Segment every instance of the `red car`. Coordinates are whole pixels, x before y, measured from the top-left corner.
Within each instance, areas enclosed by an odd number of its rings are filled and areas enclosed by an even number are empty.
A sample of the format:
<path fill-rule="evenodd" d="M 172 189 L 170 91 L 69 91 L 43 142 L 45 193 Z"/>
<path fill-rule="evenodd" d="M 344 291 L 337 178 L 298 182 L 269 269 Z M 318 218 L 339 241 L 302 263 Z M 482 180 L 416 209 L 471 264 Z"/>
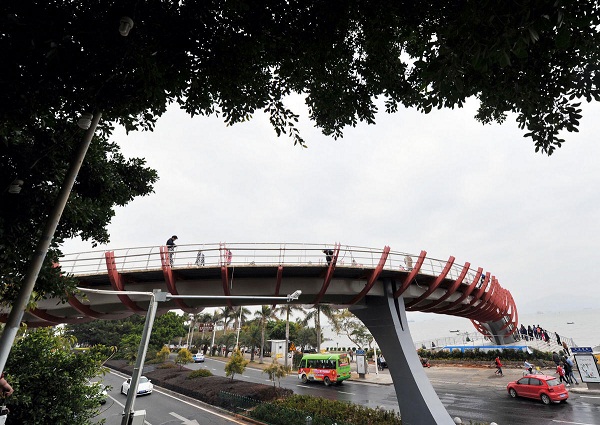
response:
<path fill-rule="evenodd" d="M 528 375 L 516 381 L 510 382 L 507 386 L 507 390 L 510 396 L 514 398 L 518 396 L 541 400 L 546 406 L 552 402 L 565 402 L 568 398 L 568 392 L 565 387 L 566 386 L 553 376 L 543 375 Z"/>

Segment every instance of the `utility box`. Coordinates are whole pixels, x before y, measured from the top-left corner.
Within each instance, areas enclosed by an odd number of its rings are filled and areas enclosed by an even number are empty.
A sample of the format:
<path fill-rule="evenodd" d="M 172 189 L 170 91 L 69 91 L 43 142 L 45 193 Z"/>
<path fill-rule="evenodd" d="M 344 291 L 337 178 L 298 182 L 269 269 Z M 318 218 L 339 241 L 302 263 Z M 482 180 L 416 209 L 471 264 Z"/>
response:
<path fill-rule="evenodd" d="M 134 411 L 132 414 L 131 418 L 130 425 L 144 425 L 145 422 L 146 412 L 145 410 L 140 410 L 138 411 Z"/>
<path fill-rule="evenodd" d="M 276 359 L 285 357 L 286 352 L 286 341 L 284 340 L 269 340 L 267 341 L 271 343 L 271 357 Z"/>

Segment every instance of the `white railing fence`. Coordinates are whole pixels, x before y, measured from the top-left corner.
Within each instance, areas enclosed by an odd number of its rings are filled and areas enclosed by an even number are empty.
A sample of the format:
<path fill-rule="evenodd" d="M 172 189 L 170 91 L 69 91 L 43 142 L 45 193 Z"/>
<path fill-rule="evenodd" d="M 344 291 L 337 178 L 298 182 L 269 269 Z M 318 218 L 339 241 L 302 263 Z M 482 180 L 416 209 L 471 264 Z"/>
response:
<path fill-rule="evenodd" d="M 327 266 L 327 259 L 324 250 L 334 250 L 336 244 L 279 243 L 208 243 L 201 244 L 177 245 L 173 251 L 173 268 L 206 267 L 219 267 L 225 264 L 232 266 L 276 266 L 280 265 L 291 266 Z M 150 246 L 118 249 L 113 250 L 118 272 L 156 270 L 161 268 L 160 246 Z M 106 273 L 105 251 L 90 251 L 80 253 L 66 254 L 59 261 L 64 272 L 78 276 Z M 383 253 L 383 248 L 370 248 L 357 246 L 341 245 L 336 266 L 343 267 L 376 268 Z M 408 270 L 416 264 L 419 255 L 404 252 L 390 251 L 383 269 L 392 270 Z M 437 276 L 443 271 L 447 261 L 426 257 L 419 273 Z M 446 278 L 454 280 L 458 278 L 464 265 L 455 261 Z M 464 283 L 472 283 L 477 271 L 471 268 L 464 279 Z"/>

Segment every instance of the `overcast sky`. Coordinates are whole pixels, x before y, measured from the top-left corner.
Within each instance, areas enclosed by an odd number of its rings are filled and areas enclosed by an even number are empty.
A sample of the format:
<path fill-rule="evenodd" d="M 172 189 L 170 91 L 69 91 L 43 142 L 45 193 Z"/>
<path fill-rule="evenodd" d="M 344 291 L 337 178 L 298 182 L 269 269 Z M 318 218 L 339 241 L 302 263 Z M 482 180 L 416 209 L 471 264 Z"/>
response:
<path fill-rule="evenodd" d="M 470 102 L 465 109 L 434 111 L 426 116 L 414 110 L 402 110 L 394 115 L 379 113 L 376 124 L 346 129 L 344 138 L 336 140 L 322 135 L 304 115 L 299 126 L 309 148 L 298 147 L 287 137 L 278 138 L 264 115 L 258 112 L 252 121 L 227 128 L 221 118 L 191 117 L 173 107 L 162 117 L 153 133 L 125 133 L 119 130 L 113 135 L 126 156 L 144 157 L 160 176 L 153 195 L 138 199 L 118 210 L 109 230 L 112 242 L 101 250 L 164 244 L 171 234 L 179 235 L 178 244 L 232 242 L 297 242 L 352 245 L 380 248 L 388 244 L 393 250 L 415 253 L 425 249 L 430 257 L 446 260 L 452 254 L 461 265 L 467 261 L 492 273 L 513 295 L 520 312 L 565 310 L 600 306 L 600 294 L 593 279 L 598 275 L 599 205 L 598 189 L 600 181 L 599 106 L 585 105 L 579 133 L 564 134 L 567 142 L 550 157 L 534 152 L 533 142 L 523 136 L 512 115 L 504 123 L 484 126 L 474 120 L 476 102 Z M 91 244 L 71 240 L 62 248 L 65 253 L 91 250 Z M 296 98 L 291 104 L 302 111 L 302 103 Z"/>

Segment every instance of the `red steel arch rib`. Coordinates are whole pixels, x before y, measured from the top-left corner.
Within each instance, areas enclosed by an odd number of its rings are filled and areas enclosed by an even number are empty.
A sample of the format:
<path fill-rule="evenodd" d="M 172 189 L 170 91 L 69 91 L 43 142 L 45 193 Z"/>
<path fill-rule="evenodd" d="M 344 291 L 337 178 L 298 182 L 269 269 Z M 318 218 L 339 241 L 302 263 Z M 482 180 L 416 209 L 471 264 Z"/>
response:
<path fill-rule="evenodd" d="M 159 250 L 160 251 L 161 265 L 165 281 L 168 291 L 173 295 L 179 295 L 179 294 L 176 288 L 176 280 L 168 258 L 168 248 L 165 246 L 161 246 Z M 188 313 L 192 313 L 198 310 L 191 307 L 181 299 L 174 299 L 175 303 L 177 304 L 180 309 Z"/>
<path fill-rule="evenodd" d="M 432 302 L 418 309 L 419 311 L 423 312 L 427 312 L 444 301 L 448 298 L 455 293 L 462 283 L 470 267 L 470 263 L 466 262 L 458 278 L 453 283 L 449 289 L 439 299 Z"/>
<path fill-rule="evenodd" d="M 494 308 L 495 306 L 494 302 L 496 298 L 492 298 L 495 294 L 496 287 L 497 283 L 496 278 L 492 276 L 490 280 L 490 285 L 481 297 L 479 297 L 480 301 L 477 305 L 474 305 L 473 300 L 469 307 L 465 310 L 462 313 L 464 317 L 473 317 L 479 320 L 480 318 L 484 317 L 489 316 L 490 310 Z M 487 275 L 486 278 L 487 281 Z"/>
<path fill-rule="evenodd" d="M 282 278 L 283 266 L 281 265 L 279 265 L 277 270 L 276 285 L 275 292 L 274 296 L 279 296 L 280 286 L 281 286 Z M 276 304 L 273 304 L 272 307 L 275 308 Z"/>
<path fill-rule="evenodd" d="M 112 314 L 106 313 L 102 313 L 94 310 L 89 306 L 82 303 L 74 296 L 69 296 L 68 301 L 71 306 L 76 310 L 82 314 L 89 317 L 94 319 L 109 320 L 121 319 L 132 315 L 134 312 L 118 313 Z"/>
<path fill-rule="evenodd" d="M 389 255 L 390 250 L 390 246 L 385 246 L 377 266 L 373 271 L 367 283 L 360 293 L 355 296 L 349 303 L 350 305 L 354 304 L 364 297 L 371 289 L 377 280 L 382 271 Z"/>
<path fill-rule="evenodd" d="M 224 295 L 228 296 L 232 295 L 230 294 L 229 285 L 229 278 L 228 267 L 222 264 L 221 269 L 221 276 L 222 284 Z M 226 302 L 229 307 L 233 306 L 231 301 L 229 298 L 225 300 L 227 301 Z"/>
<path fill-rule="evenodd" d="M 446 277 L 450 270 L 456 258 L 451 255 L 444 268 L 440 274 L 436 279 L 422 295 L 410 302 L 405 304 L 405 309 L 409 310 L 418 304 L 434 292 Z"/>
<path fill-rule="evenodd" d="M 426 255 L 426 251 L 422 250 L 416 263 L 413 269 L 409 275 L 405 279 L 403 283 L 397 291 L 392 295 L 397 298 L 404 293 L 418 273 L 425 259 Z"/>
<path fill-rule="evenodd" d="M 457 308 L 450 311 L 449 314 L 458 315 L 457 313 L 461 313 L 461 315 L 466 311 L 470 311 L 476 303 L 476 302 L 481 300 L 490 281 L 490 275 L 488 271 L 485 276 L 484 282 L 473 296 L 469 304 L 461 306 Z"/>
<path fill-rule="evenodd" d="M 511 325 L 514 325 L 514 330 L 510 333 L 512 334 L 517 331 L 518 319 L 518 314 L 514 300 L 511 293 L 507 290 L 506 292 L 507 302 L 508 306 L 507 311 L 510 310 L 510 318 L 507 324 L 502 329 Z"/>
<path fill-rule="evenodd" d="M 107 251 L 105 254 L 108 276 L 113 290 L 120 291 L 125 291 L 124 286 L 122 282 L 122 277 L 118 271 L 116 265 L 114 251 Z M 125 306 L 135 313 L 140 314 L 146 314 L 146 310 L 140 307 L 127 295 L 123 294 L 119 294 L 118 297 Z"/>
<path fill-rule="evenodd" d="M 466 290 L 462 294 L 458 299 L 446 306 L 442 307 L 438 307 L 430 310 L 433 312 L 438 313 L 446 313 L 456 306 L 460 305 L 472 292 L 475 288 L 483 272 L 483 268 L 478 268 L 477 272 L 473 280 Z"/>
<path fill-rule="evenodd" d="M 326 273 L 322 287 L 320 291 L 315 298 L 313 304 L 318 304 L 321 300 L 326 292 L 333 276 L 337 262 L 341 245 L 337 242 L 334 247 L 334 252 L 333 256 Z"/>

